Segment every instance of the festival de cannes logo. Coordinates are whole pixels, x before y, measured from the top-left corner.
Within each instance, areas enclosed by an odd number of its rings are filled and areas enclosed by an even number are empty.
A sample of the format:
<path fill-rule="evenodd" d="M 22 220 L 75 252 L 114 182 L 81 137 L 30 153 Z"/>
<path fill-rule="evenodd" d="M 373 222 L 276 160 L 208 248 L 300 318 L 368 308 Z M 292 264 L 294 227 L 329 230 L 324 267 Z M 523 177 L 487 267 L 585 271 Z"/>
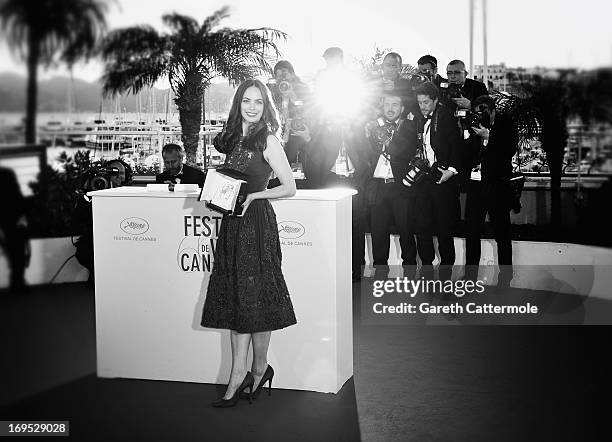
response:
<path fill-rule="evenodd" d="M 141 235 L 145 233 L 149 230 L 149 223 L 145 220 L 141 218 L 135 217 L 130 217 L 125 219 L 120 222 L 120 227 L 122 231 L 128 234 L 133 235 Z"/>
<path fill-rule="evenodd" d="M 278 223 L 278 229 L 279 237 L 283 239 L 295 239 L 299 238 L 305 234 L 305 229 L 303 225 L 298 222 L 294 221 L 283 221 Z"/>

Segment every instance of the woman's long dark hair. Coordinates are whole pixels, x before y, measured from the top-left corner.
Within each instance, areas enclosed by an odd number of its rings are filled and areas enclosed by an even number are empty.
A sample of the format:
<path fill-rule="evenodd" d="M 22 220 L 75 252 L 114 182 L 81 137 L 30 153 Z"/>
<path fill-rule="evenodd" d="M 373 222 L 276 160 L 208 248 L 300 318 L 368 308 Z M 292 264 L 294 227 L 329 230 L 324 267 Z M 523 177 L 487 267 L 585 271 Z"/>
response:
<path fill-rule="evenodd" d="M 226 125 L 222 132 L 216 136 L 213 142 L 215 147 L 218 151 L 226 154 L 230 153 L 238 142 L 242 139 L 244 147 L 253 150 L 264 151 L 268 135 L 273 135 L 279 137 L 280 127 L 280 121 L 278 111 L 271 97 L 270 91 L 266 85 L 260 81 L 255 79 L 249 79 L 240 84 L 234 96 L 231 108 Z M 241 104 L 245 91 L 250 87 L 256 87 L 260 90 L 263 100 L 263 110 L 261 118 L 256 124 L 251 125 L 247 134 L 242 134 L 242 125 Z"/>

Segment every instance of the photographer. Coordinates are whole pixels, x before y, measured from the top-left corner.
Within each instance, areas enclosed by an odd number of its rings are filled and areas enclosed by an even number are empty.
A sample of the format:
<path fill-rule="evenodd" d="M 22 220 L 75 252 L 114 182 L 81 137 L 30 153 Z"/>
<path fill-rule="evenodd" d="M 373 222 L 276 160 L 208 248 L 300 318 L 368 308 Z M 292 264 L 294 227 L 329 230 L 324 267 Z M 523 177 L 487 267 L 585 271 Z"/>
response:
<path fill-rule="evenodd" d="M 274 67 L 274 81 L 268 84 L 273 98 L 279 112 L 282 126 L 282 139 L 286 156 L 293 169 L 297 163 L 307 164 L 308 144 L 311 140 L 310 128 L 307 119 L 308 108 L 310 104 L 309 89 L 295 73 L 293 66 L 289 61 L 281 60 Z"/>
<path fill-rule="evenodd" d="M 497 245 L 498 262 L 501 270 L 500 279 L 501 284 L 508 283 L 512 277 L 512 253 L 510 212 L 512 199 L 510 180 L 512 172 L 512 158 L 516 151 L 518 140 L 518 132 L 511 119 L 507 116 L 495 112 L 495 100 L 486 94 L 475 99 L 472 103 L 472 109 L 480 118 L 478 126 L 473 126 L 472 129 L 478 142 L 476 150 L 469 155 L 472 172 L 467 187 L 466 214 L 466 258 L 467 272 L 472 276 L 476 276 L 481 254 L 481 234 L 484 228 L 486 213 L 490 216 Z"/>
<path fill-rule="evenodd" d="M 410 80 L 401 77 L 402 67 L 402 59 L 401 55 L 395 52 L 389 52 L 384 56 L 381 68 L 382 75 L 378 90 L 378 96 L 377 105 L 382 107 L 382 101 L 386 93 L 392 92 L 397 94 L 401 97 L 404 110 L 400 118 L 405 118 L 409 112 L 418 113 L 418 108 Z"/>
<path fill-rule="evenodd" d="M 202 188 L 205 176 L 202 171 L 183 163 L 184 156 L 182 147 L 176 144 L 171 143 L 163 146 L 162 151 L 162 156 L 164 164 L 164 171 L 156 176 L 156 183 L 177 184 L 196 184 Z"/>
<path fill-rule="evenodd" d="M 128 164 L 119 159 L 113 159 L 100 166 L 95 166 L 84 173 L 84 182 L 82 186 L 83 196 L 78 200 L 74 214 L 75 221 L 81 221 L 86 227 L 85 232 L 76 240 L 75 245 L 76 249 L 75 256 L 77 260 L 81 265 L 89 270 L 89 282 L 93 287 L 94 277 L 94 259 L 93 236 L 93 218 L 91 200 L 86 194 L 87 192 L 97 190 L 120 187 L 131 184 L 132 178 L 132 171 Z"/>
<path fill-rule="evenodd" d="M 455 259 L 454 241 L 452 231 L 457 215 L 457 175 L 461 153 L 461 138 L 455 119 L 449 109 L 439 103 L 439 90 L 432 82 L 425 82 L 415 90 L 422 116 L 419 120 L 418 135 L 421 151 L 426 165 L 431 171 L 421 182 L 415 184 L 417 214 L 417 247 L 423 265 L 430 266 L 435 258 L 433 235 L 437 235 L 440 264 L 444 266 L 453 266 Z M 404 184 L 412 185 L 411 180 L 404 180 Z"/>
<path fill-rule="evenodd" d="M 309 146 L 309 154 L 311 169 L 309 180 L 312 188 L 346 187 L 354 189 L 358 192 L 352 199 L 352 244 L 353 248 L 352 263 L 353 281 L 361 279 L 361 266 L 365 264 L 365 239 L 364 235 L 365 209 L 363 194 L 368 171 L 368 144 L 364 134 L 364 125 L 367 118 L 367 101 L 354 100 L 363 90 L 363 86 L 358 77 L 343 66 L 343 51 L 338 47 L 327 48 L 323 55 L 328 66 L 318 73 L 315 83 L 315 98 L 313 108 L 312 140 Z"/>
<path fill-rule="evenodd" d="M 370 162 L 371 167 L 365 193 L 371 211 L 370 222 L 372 238 L 373 262 L 374 266 L 388 266 L 391 226 L 395 226 L 399 235 L 403 265 L 416 265 L 416 245 L 414 237 L 415 190 L 402 185 L 402 179 L 405 175 L 408 163 L 416 152 L 417 126 L 413 113 L 405 120 L 401 116 L 404 112 L 401 91 L 390 90 L 383 97 L 383 117 L 366 124 L 366 136 L 372 148 Z"/>
<path fill-rule="evenodd" d="M 448 92 L 443 99 L 444 104 L 448 105 L 452 110 L 461 109 L 471 109 L 471 102 L 476 98 L 483 95 L 488 95 L 487 88 L 484 83 L 467 78 L 467 73 L 464 62 L 460 60 L 453 60 L 447 65 L 448 87 Z"/>
<path fill-rule="evenodd" d="M 448 80 L 442 77 L 438 74 L 437 63 L 437 58 L 431 55 L 427 54 L 419 58 L 417 62 L 418 72 L 423 75 L 427 77 L 439 88 L 440 88 L 442 84 L 447 84 Z"/>

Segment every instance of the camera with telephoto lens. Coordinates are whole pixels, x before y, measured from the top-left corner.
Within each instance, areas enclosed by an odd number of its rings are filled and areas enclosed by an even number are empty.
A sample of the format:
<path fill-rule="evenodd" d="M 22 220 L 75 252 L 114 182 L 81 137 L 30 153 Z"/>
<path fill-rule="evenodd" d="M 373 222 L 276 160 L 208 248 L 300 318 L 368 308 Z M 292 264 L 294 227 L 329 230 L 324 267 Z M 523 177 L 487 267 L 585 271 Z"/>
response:
<path fill-rule="evenodd" d="M 420 157 L 416 156 L 409 163 L 407 172 L 405 176 L 402 181 L 405 186 L 410 187 L 415 185 L 422 181 L 424 178 L 428 176 L 430 167 L 426 160 Z"/>
<path fill-rule="evenodd" d="M 432 81 L 432 77 L 430 74 L 416 73 L 412 73 L 414 74 L 410 74 L 409 78 L 408 78 L 412 88 L 412 90 L 414 90 L 420 85 L 426 82 L 431 81 Z"/>
<path fill-rule="evenodd" d="M 303 101 L 296 100 L 292 109 L 291 110 L 292 117 L 290 120 L 290 128 L 292 132 L 297 132 L 305 130 L 306 125 L 305 125 L 303 113 Z"/>
<path fill-rule="evenodd" d="M 427 178 L 432 182 L 436 183 L 441 179 L 442 175 L 440 168 L 446 170 L 446 167 L 441 165 L 436 162 L 431 166 L 429 166 L 428 162 L 418 154 L 409 163 L 406 174 L 402 181 L 405 186 L 411 187 L 421 182 Z"/>
<path fill-rule="evenodd" d="M 119 175 L 121 171 L 118 167 L 113 165 L 113 162 L 124 167 L 125 179 L 120 184 L 121 186 L 130 184 L 132 179 L 133 174 L 129 165 L 123 161 L 115 158 L 104 165 L 97 164 L 93 165 L 82 174 L 81 179 L 81 192 L 86 193 L 92 191 L 103 190 L 111 188 L 111 178 Z"/>
<path fill-rule="evenodd" d="M 454 114 L 454 115 L 460 119 L 463 128 L 470 129 L 468 128 L 481 126 L 488 128 L 490 127 L 490 114 L 487 108 L 476 112 L 465 109 L 457 109 Z"/>
<path fill-rule="evenodd" d="M 289 81 L 283 80 L 277 83 L 277 85 L 278 89 L 281 94 L 286 95 L 292 92 L 293 88 L 292 84 Z"/>
<path fill-rule="evenodd" d="M 383 144 L 389 136 L 389 131 L 385 125 L 385 121 L 381 116 L 376 120 L 371 122 L 368 127 L 369 131 L 370 137 L 375 144 L 379 146 Z"/>

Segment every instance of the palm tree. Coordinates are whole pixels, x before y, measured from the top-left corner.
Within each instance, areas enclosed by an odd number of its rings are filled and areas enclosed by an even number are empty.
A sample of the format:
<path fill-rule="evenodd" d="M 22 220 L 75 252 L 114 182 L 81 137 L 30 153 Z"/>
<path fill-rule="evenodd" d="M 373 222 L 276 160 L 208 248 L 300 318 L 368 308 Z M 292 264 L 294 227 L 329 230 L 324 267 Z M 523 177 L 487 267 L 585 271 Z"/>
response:
<path fill-rule="evenodd" d="M 77 60 L 91 56 L 97 43 L 106 27 L 105 14 L 108 5 L 102 0 L 0 0 L 0 28 L 6 36 L 11 50 L 26 62 L 28 76 L 25 133 L 25 143 L 34 143 L 36 135 L 37 77 L 39 64 L 48 67 L 62 61 L 71 67 Z"/>
<path fill-rule="evenodd" d="M 175 102 L 178 108 L 187 163 L 195 165 L 201 117 L 203 92 L 215 77 L 224 77 L 234 84 L 253 77 L 262 72 L 271 72 L 269 60 L 280 56 L 274 40 L 287 37 L 283 32 L 269 28 L 247 29 L 235 29 L 224 28 L 213 31 L 221 20 L 229 16 L 228 8 L 224 7 L 205 19 L 201 25 L 193 18 L 175 13 L 164 15 L 162 20 L 171 30 L 170 34 L 159 33 L 150 26 L 131 27 L 111 32 L 104 41 L 102 55 L 105 62 L 105 71 L 103 75 L 103 88 L 105 95 L 128 92 L 136 94 L 144 87 L 152 87 L 159 79 L 167 77 L 175 97 Z"/>

